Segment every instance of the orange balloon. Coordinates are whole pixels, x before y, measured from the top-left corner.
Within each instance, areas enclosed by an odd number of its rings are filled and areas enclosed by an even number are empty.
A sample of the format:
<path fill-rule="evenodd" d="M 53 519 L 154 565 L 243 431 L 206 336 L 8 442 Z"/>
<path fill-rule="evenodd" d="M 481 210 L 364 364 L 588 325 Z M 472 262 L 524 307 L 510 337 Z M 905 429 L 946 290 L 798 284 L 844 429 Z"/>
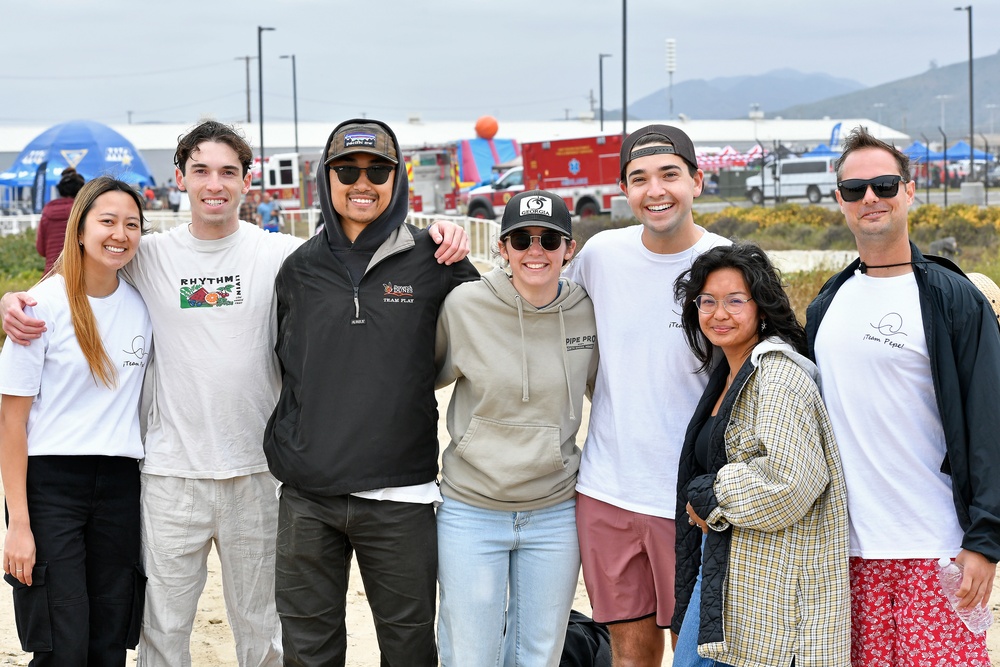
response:
<path fill-rule="evenodd" d="M 475 124 L 475 130 L 478 137 L 488 140 L 494 138 L 498 130 L 498 122 L 496 118 L 487 115 L 479 118 Z"/>

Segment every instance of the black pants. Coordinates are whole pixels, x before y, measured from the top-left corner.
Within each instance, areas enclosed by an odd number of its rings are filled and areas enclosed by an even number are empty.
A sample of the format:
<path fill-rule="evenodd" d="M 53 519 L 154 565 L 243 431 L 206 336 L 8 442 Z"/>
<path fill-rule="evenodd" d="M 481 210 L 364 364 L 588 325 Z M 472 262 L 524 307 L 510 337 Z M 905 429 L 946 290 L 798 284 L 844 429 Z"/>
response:
<path fill-rule="evenodd" d="M 356 552 L 366 594 L 372 610 L 380 650 L 382 667 L 437 667 L 434 627 L 437 562 L 437 537 L 434 511 L 431 505 L 369 500 L 351 496 L 322 497 L 284 487 L 280 498 L 276 550 L 276 605 L 281 622 L 285 667 L 336 667 L 345 665 L 347 637 L 345 624 L 346 598 L 352 551 Z"/>
<path fill-rule="evenodd" d="M 138 462 L 130 458 L 97 456 L 29 456 L 27 472 L 27 505 L 37 553 L 32 586 L 27 587 L 14 580 L 15 614 L 23 649 L 34 652 L 33 667 L 117 667 L 125 665 L 127 648 L 136 646 L 141 618 L 144 581 L 139 564 L 139 504 L 140 488 Z"/>

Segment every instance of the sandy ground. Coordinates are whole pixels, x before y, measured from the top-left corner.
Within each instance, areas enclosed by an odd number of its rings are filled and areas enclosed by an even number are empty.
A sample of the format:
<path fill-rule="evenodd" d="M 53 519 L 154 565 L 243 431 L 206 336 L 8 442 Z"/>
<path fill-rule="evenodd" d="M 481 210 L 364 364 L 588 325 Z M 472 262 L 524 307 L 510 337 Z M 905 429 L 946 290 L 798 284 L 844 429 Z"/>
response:
<path fill-rule="evenodd" d="M 232 634 L 226 615 L 223 597 L 219 561 L 213 549 L 208 562 L 209 573 L 205 590 L 200 601 L 191 642 L 192 663 L 198 667 L 229 667 L 237 665 Z M 347 667 L 376 667 L 379 663 L 379 652 L 371 616 L 361 578 L 355 562 L 352 572 L 347 611 L 348 639 Z M 0 666 L 14 665 L 27 666 L 31 655 L 22 652 L 16 635 L 11 598 L 9 592 L 3 592 L 0 601 Z M 995 628 L 988 633 L 988 643 L 993 667 L 1000 667 L 1000 629 Z M 438 392 L 441 419 L 439 425 L 440 440 L 443 444 L 449 440 L 443 420 L 451 389 L 445 389 Z M 590 607 L 581 577 L 574 602 L 574 608 L 589 615 Z M 995 615 L 1000 607 L 1000 576 L 997 577 L 991 602 Z M 586 420 L 589 416 L 589 404 L 585 403 L 584 426 L 577 440 L 582 444 L 585 436 Z M 670 665 L 672 657 L 668 649 L 662 665 Z M 130 653 L 129 664 L 135 661 L 135 653 Z M 4 527 L 0 524 L 0 540 L 4 534 Z"/>

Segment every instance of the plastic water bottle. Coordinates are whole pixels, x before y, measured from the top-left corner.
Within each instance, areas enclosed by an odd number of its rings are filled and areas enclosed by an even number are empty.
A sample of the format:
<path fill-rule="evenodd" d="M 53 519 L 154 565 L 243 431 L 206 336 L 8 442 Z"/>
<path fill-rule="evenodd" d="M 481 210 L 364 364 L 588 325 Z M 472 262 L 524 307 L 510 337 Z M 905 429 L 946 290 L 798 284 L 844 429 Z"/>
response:
<path fill-rule="evenodd" d="M 963 576 L 962 566 L 945 557 L 941 557 L 938 562 L 938 577 L 942 590 L 956 612 L 971 632 L 979 634 L 984 633 L 992 624 L 994 619 L 991 610 L 986 606 L 979 605 L 962 609 L 957 608 L 959 601 L 957 595 Z"/>

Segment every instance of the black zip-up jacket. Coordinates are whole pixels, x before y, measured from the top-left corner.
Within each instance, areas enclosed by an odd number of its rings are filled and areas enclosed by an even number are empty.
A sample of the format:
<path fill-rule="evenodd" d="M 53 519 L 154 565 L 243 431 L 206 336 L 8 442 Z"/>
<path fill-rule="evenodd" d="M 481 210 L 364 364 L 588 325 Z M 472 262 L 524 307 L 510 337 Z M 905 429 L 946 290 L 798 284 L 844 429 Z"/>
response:
<path fill-rule="evenodd" d="M 924 255 L 911 242 L 911 259 L 918 289 L 924 331 L 929 352 L 931 372 L 946 442 L 947 452 L 940 471 L 952 477 L 954 502 L 960 525 L 964 532 L 962 548 L 981 554 L 994 563 L 1000 560 L 1000 451 L 1000 410 L 996 404 L 1000 393 L 1000 327 L 988 301 L 954 264 L 944 259 Z M 810 358 L 815 359 L 815 340 L 821 322 L 839 288 L 859 268 L 860 260 L 856 261 L 829 280 L 808 308 L 806 330 Z"/>
<path fill-rule="evenodd" d="M 438 449 L 434 354 L 436 321 L 443 299 L 457 284 L 480 277 L 468 259 L 450 266 L 439 265 L 433 255 L 437 248 L 427 232 L 405 224 L 408 188 L 405 172 L 396 170 L 392 199 L 388 208 L 351 243 L 344 239 L 339 218 L 331 204 L 325 156 L 329 149 L 329 140 L 318 178 L 325 228 L 288 257 L 276 277 L 278 335 L 276 349 L 282 372 L 282 387 L 278 402 L 265 430 L 264 449 L 272 475 L 282 482 L 302 491 L 328 496 L 431 482 L 436 478 Z M 369 253 L 367 267 L 355 285 L 345 262 L 344 253 Z"/>

